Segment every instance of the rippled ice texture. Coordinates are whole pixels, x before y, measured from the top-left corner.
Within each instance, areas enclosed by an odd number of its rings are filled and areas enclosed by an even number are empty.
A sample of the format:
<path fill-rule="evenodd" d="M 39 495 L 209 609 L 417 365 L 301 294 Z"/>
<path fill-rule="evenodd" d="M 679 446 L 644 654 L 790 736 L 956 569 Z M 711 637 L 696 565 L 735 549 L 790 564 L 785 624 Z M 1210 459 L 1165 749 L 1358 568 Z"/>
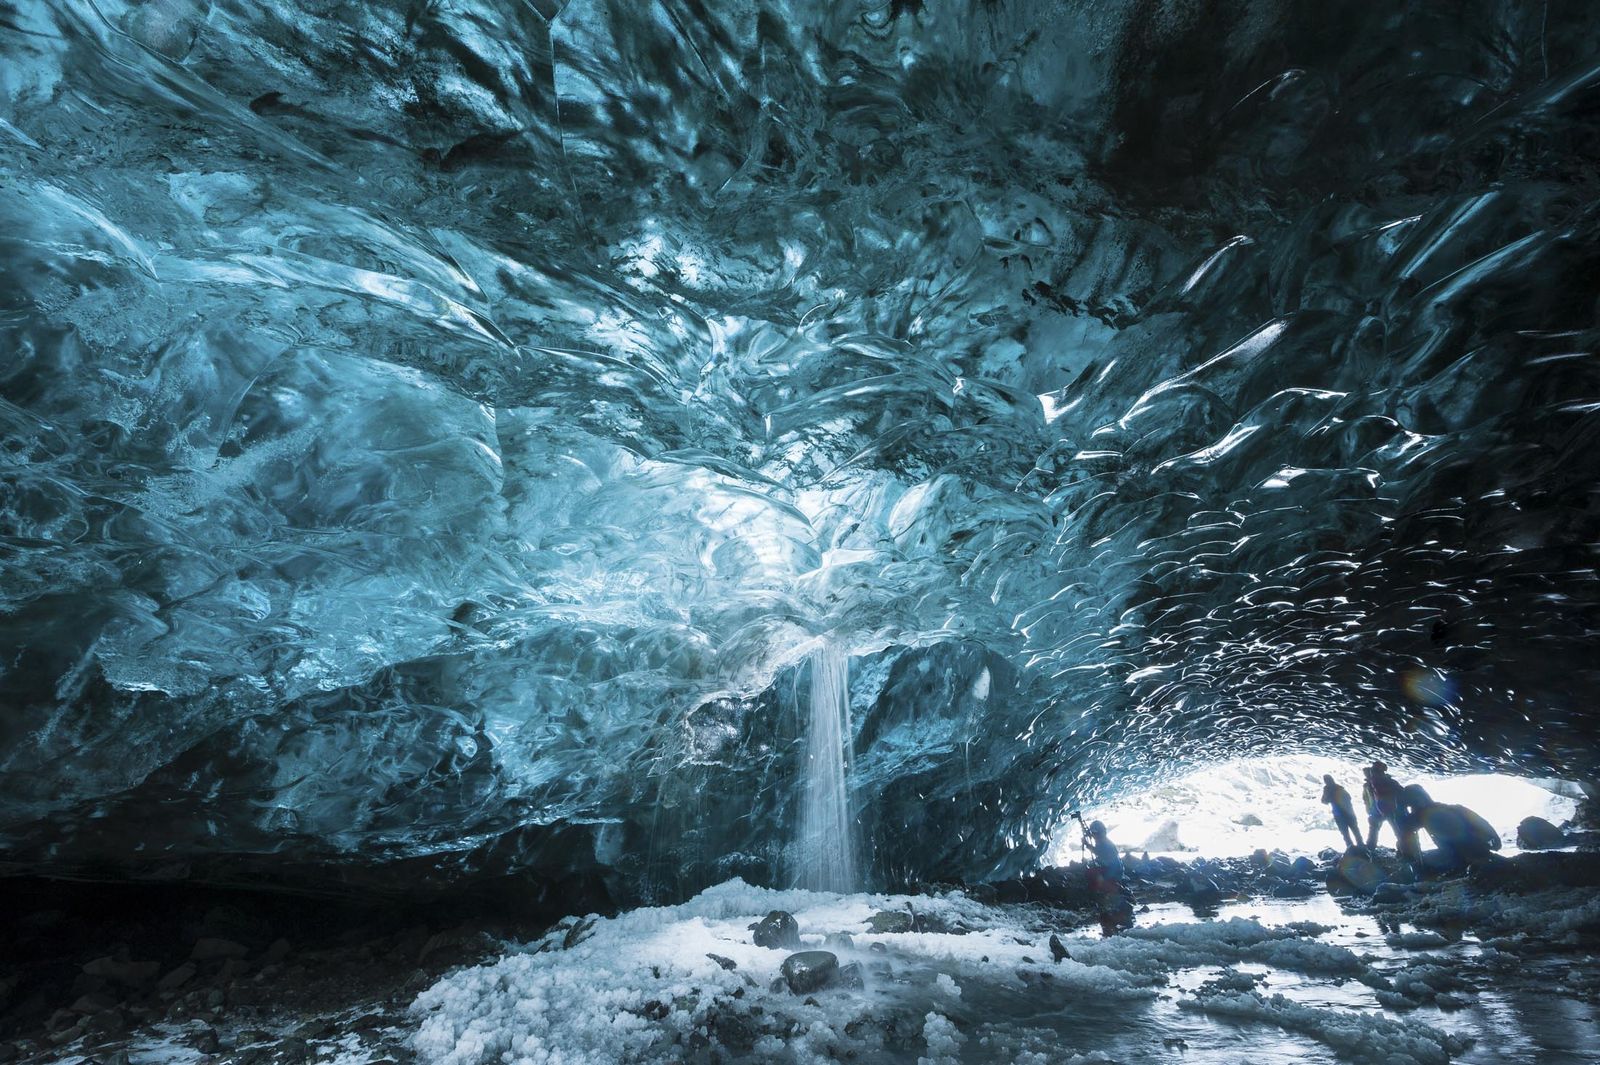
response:
<path fill-rule="evenodd" d="M 21 866 L 246 876 L 267 855 L 280 876 L 407 859 L 417 878 L 525 869 L 592 877 L 629 894 L 785 870 L 806 682 L 798 664 L 818 635 L 853 653 L 856 791 L 872 875 L 985 874 L 1026 865 L 1067 803 L 1124 789 L 1163 766 L 1268 747 L 1404 752 L 1420 764 L 1595 775 L 1597 378 L 1595 348 L 1598 9 L 1587 4 L 1185 2 L 606 3 L 595 0 L 0 0 L 0 770 L 0 837 Z"/>

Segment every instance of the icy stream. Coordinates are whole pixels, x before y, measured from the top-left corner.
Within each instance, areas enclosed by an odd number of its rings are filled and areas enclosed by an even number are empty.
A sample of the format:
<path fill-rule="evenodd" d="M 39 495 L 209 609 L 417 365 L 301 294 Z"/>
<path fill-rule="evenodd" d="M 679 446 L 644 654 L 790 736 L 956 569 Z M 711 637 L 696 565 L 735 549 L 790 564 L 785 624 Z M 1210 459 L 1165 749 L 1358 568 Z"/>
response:
<path fill-rule="evenodd" d="M 1062 912 L 1028 906 L 985 906 L 957 892 L 939 898 L 765 890 L 731 880 L 677 907 L 635 910 L 587 928 L 558 927 L 543 941 L 512 949 L 493 964 L 457 972 L 423 993 L 413 1006 L 418 1057 L 436 1065 L 473 1065 L 478 1062 L 855 1061 L 864 1065 L 1071 1062 L 1301 1063 L 1588 1062 L 1599 1039 L 1594 961 L 1574 932 L 1600 919 L 1593 893 L 1547 893 L 1518 899 L 1467 895 L 1464 887 L 1445 885 L 1412 911 L 1493 930 L 1452 939 L 1411 924 L 1343 910 L 1332 898 L 1254 902 L 1201 922 L 1179 906 L 1153 906 L 1133 933 L 1105 941 L 1086 931 L 1065 931 Z M 794 912 L 802 934 L 801 950 L 826 948 L 863 967 L 863 987 L 833 986 L 808 996 L 790 993 L 778 971 L 789 950 L 754 947 L 748 926 L 774 908 Z M 875 913 L 916 913 L 917 932 L 873 932 Z M 1070 957 L 1052 962 L 1051 932 L 1058 933 Z"/>

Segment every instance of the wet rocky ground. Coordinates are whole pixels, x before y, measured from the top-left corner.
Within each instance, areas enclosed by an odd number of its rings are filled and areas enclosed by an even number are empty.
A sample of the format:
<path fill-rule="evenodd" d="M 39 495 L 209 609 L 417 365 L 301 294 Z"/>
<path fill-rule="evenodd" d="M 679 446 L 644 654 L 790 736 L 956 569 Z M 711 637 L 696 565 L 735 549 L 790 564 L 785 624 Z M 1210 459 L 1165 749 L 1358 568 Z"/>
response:
<path fill-rule="evenodd" d="M 548 912 L 469 912 L 437 905 L 359 907 L 324 899 L 158 888 L 116 893 L 84 885 L 13 882 L 6 896 L 0 988 L 0 1063 L 49 1061 L 133 1065 L 157 1061 L 201 1065 L 296 1065 L 301 1062 L 407 1062 L 413 1060 L 407 1011 L 418 995 L 450 970 L 498 955 L 506 941 L 534 942 L 561 928 Z M 1407 883 L 1391 851 L 1380 849 L 1371 859 L 1384 881 L 1361 890 L 1342 875 L 1348 860 L 1336 851 L 1297 861 L 1281 854 L 1188 863 L 1130 858 L 1130 882 L 1143 907 L 1182 903 L 1204 918 L 1236 903 L 1336 894 L 1347 912 L 1424 924 L 1427 899 L 1444 885 L 1463 885 L 1504 896 L 1556 888 L 1600 888 L 1600 856 L 1590 850 L 1524 854 L 1495 860 L 1453 877 Z M 962 887 L 977 902 L 1047 914 L 1052 928 L 1081 929 L 1093 921 L 1093 905 L 1082 866 L 1066 866 L 1016 880 Z M 874 932 L 939 931 L 912 906 L 875 918 Z M 582 923 L 567 922 L 564 940 L 582 934 Z M 1580 995 L 1600 993 L 1599 985 L 1573 989 Z M 929 894 L 951 885 L 922 885 Z"/>
<path fill-rule="evenodd" d="M 136 1065 L 141 1061 L 285 1065 L 340 1057 L 352 1061 L 410 1061 L 401 1015 L 416 994 L 452 968 L 480 961 L 505 940 L 536 934 L 549 922 L 536 918 L 503 919 L 479 914 L 464 919 L 442 907 L 399 906 L 355 907 L 332 900 L 204 890 L 140 888 L 116 894 L 92 885 L 34 882 L 9 885 L 0 974 L 0 1062 L 96 1062 L 105 1065 Z"/>

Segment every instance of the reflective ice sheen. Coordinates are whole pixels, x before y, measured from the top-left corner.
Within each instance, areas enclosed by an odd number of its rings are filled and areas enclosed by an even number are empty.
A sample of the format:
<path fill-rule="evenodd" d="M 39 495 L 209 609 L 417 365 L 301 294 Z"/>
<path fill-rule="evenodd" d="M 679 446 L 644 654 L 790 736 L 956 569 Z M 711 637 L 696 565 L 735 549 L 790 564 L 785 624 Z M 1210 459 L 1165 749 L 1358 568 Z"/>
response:
<path fill-rule="evenodd" d="M 781 883 L 796 816 L 806 649 L 820 636 L 851 656 L 856 801 L 867 877 L 982 876 L 1031 863 L 1067 807 L 1199 761 L 1276 749 L 1389 754 L 1424 766 L 1594 778 L 1600 374 L 1594 354 L 1600 12 L 1585 4 L 995 3 L 179 0 L 8 0 L 0 8 L 0 835 L 15 866 L 162 876 L 356 878 L 403 861 L 406 883 L 529 869 L 631 896 L 678 892 L 738 875 Z"/>

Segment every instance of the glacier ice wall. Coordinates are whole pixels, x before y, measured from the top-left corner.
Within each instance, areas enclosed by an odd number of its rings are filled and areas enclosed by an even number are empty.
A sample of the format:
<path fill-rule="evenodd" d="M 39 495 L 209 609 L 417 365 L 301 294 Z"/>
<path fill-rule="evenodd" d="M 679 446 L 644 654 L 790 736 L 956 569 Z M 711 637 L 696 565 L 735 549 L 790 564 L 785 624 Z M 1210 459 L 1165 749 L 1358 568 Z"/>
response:
<path fill-rule="evenodd" d="M 821 638 L 850 651 L 857 801 L 875 876 L 983 875 L 1029 862 L 1064 805 L 1193 761 L 1265 749 L 1380 750 L 1421 763 L 1596 775 L 1600 402 L 1596 333 L 1600 14 L 1581 4 L 1284 4 L 1263 0 L 748 2 L 553 0 L 0 0 L 0 858 L 14 868 L 161 876 L 333 876 L 403 867 L 422 879 L 518 872 L 599 877 L 627 892 L 678 890 L 715 875 L 775 876 L 792 819 L 807 655 Z"/>

